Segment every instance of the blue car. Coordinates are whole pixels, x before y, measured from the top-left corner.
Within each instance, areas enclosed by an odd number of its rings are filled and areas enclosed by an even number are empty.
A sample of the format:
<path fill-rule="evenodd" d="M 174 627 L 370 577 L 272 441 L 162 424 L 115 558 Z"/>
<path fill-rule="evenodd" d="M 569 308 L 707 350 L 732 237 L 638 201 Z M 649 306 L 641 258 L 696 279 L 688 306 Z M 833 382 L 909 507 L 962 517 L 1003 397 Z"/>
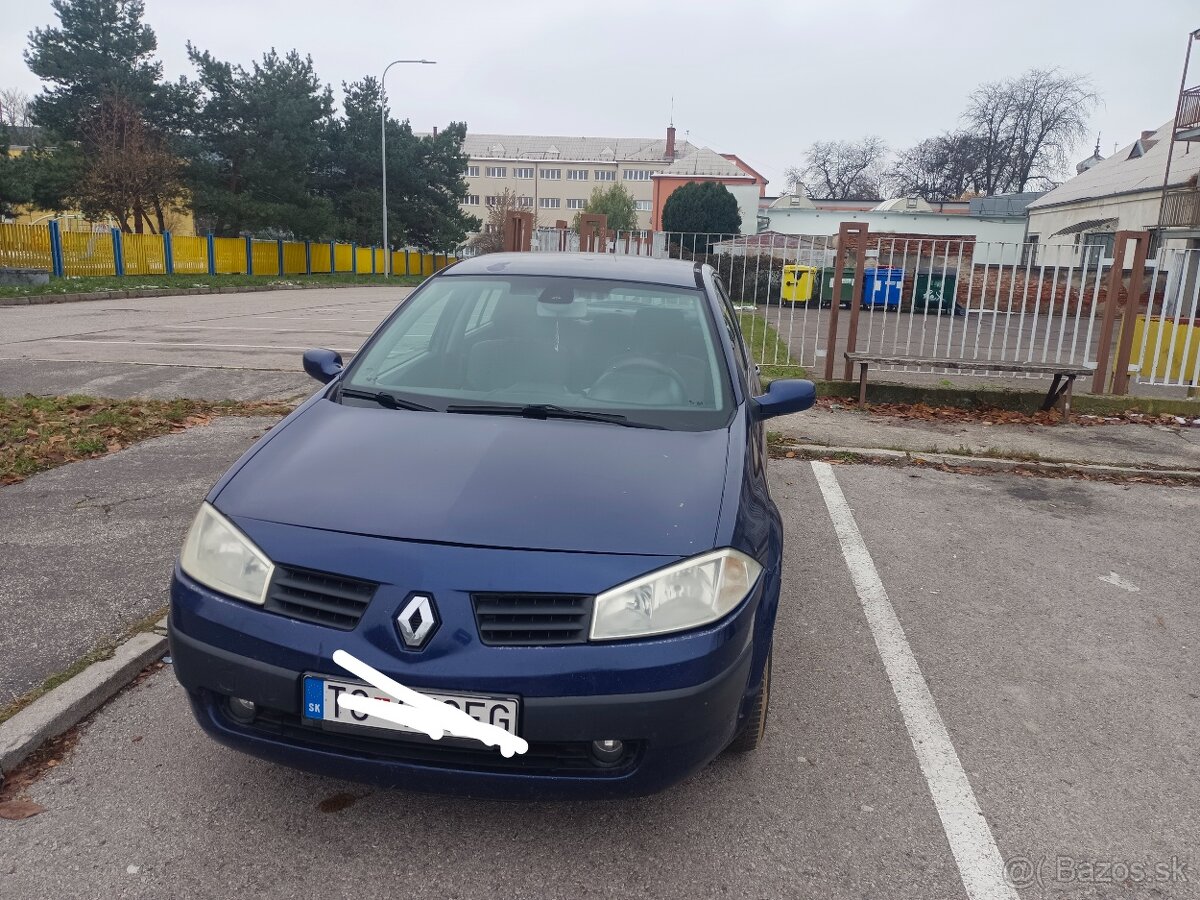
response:
<path fill-rule="evenodd" d="M 768 490 L 763 419 L 811 407 L 815 390 L 808 380 L 775 380 L 764 394 L 727 291 L 708 265 L 605 255 L 491 254 L 459 263 L 427 280 L 381 324 L 347 366 L 333 350 L 309 350 L 305 370 L 326 385 L 247 452 L 212 488 L 191 526 L 172 579 L 169 635 L 175 670 L 202 728 L 228 747 L 319 774 L 417 790 L 519 799 L 616 797 L 653 793 L 678 782 L 726 750 L 753 751 L 763 738 L 771 684 L 771 648 L 781 580 L 781 521 Z M 527 741 L 528 751 L 507 756 L 477 740 L 448 734 L 436 740 L 398 723 L 344 707 L 338 697 L 389 698 L 333 661 L 339 649 L 403 685 Z"/>

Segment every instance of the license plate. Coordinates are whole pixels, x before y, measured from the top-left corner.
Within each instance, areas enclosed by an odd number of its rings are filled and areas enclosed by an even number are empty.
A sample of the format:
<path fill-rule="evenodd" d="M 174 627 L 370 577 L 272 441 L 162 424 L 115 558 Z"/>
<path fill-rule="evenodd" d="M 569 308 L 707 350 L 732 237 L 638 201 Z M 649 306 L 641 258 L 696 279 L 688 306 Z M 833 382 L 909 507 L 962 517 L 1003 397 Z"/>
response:
<path fill-rule="evenodd" d="M 373 728 L 415 734 L 422 733 L 407 726 L 374 716 L 342 708 L 337 703 L 336 697 L 342 692 L 392 702 L 396 701 L 372 686 L 358 681 L 335 680 L 317 676 L 305 676 L 303 714 L 306 719 L 353 727 Z M 420 694 L 459 709 L 478 721 L 497 726 L 516 736 L 519 705 L 517 698 L 417 690 Z"/>

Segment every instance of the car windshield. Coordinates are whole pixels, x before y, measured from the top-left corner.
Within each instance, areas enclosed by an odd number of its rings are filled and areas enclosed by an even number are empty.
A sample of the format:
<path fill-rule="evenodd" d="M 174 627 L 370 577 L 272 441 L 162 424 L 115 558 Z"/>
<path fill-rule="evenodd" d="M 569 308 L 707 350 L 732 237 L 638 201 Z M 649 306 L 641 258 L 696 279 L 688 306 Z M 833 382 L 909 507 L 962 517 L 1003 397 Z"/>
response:
<path fill-rule="evenodd" d="M 732 407 L 729 379 L 705 296 L 700 290 L 624 281 L 535 276 L 445 276 L 432 280 L 401 307 L 354 360 L 342 382 L 343 402 L 357 402 L 383 395 L 380 405 L 415 404 L 441 411 L 508 414 L 536 407 L 561 416 L 577 410 L 595 414 L 593 419 L 687 430 L 706 430 L 727 424 Z"/>

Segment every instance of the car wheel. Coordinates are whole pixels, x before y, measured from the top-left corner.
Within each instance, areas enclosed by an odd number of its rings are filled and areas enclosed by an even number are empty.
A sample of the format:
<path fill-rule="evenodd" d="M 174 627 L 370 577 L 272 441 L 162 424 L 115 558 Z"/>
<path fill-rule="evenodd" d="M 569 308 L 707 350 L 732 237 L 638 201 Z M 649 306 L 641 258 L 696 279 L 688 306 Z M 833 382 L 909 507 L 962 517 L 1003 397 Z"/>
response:
<path fill-rule="evenodd" d="M 769 653 L 760 689 L 744 726 L 727 748 L 732 752 L 743 753 L 755 750 L 760 746 L 765 732 L 770 695 L 772 664 L 772 657 Z"/>

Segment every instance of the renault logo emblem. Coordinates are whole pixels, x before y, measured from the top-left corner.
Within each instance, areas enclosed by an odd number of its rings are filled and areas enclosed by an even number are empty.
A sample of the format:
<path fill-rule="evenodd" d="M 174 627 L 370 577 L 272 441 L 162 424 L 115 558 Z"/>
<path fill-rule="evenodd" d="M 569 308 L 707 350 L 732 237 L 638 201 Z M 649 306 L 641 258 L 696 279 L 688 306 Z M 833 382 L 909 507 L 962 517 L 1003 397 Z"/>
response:
<path fill-rule="evenodd" d="M 420 649 L 427 641 L 439 625 L 439 621 L 432 597 L 424 594 L 413 594 L 406 601 L 396 617 L 396 623 L 403 643 L 409 649 Z"/>

